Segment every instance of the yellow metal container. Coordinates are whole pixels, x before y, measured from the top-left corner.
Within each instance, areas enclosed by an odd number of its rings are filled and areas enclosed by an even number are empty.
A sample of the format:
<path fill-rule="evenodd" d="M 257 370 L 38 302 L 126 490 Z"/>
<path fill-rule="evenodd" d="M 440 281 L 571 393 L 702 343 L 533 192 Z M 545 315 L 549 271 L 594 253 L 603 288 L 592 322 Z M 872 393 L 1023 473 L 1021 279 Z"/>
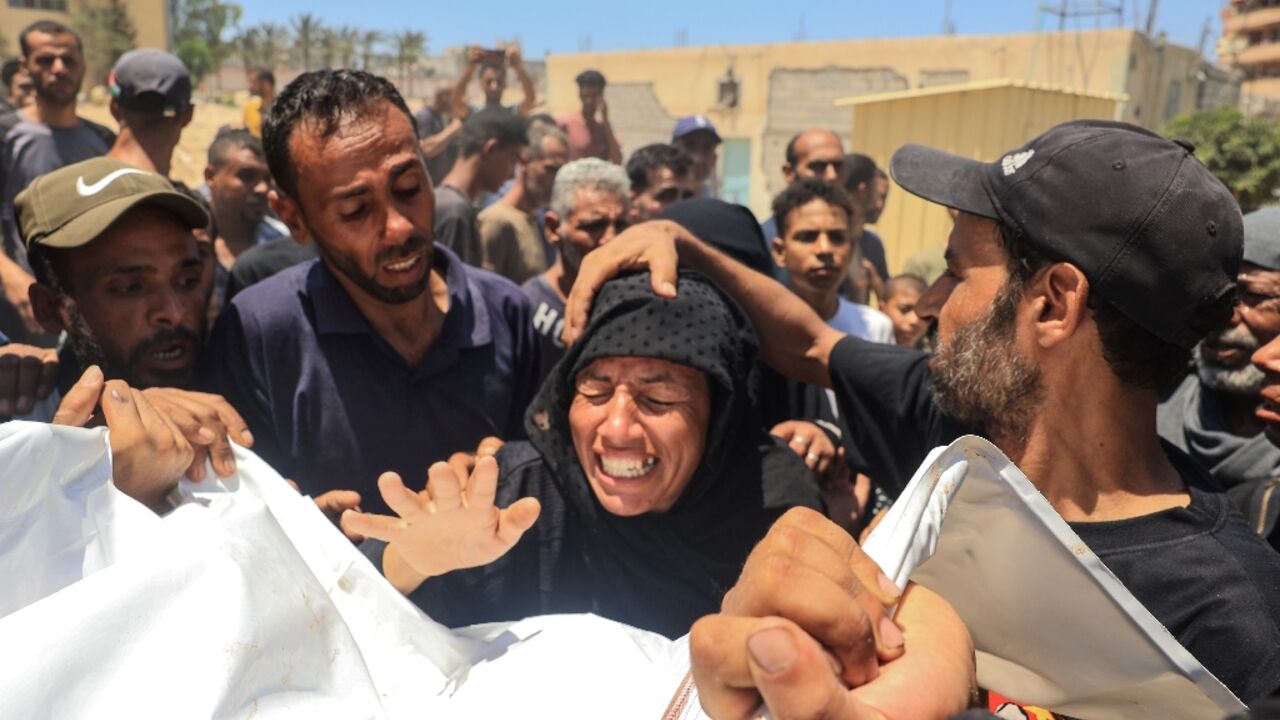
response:
<path fill-rule="evenodd" d="M 873 158 L 886 172 L 893 152 L 906 143 L 916 143 L 984 161 L 992 161 L 1052 126 L 1075 119 L 1116 119 L 1121 117 L 1122 105 L 1129 98 L 1122 94 L 1104 94 L 1003 79 L 849 98 L 835 102 L 852 110 L 852 148 Z M 875 228 L 885 242 L 890 271 L 898 273 L 907 257 L 929 245 L 944 244 L 952 223 L 945 209 L 911 195 L 893 184 L 884 213 Z"/>

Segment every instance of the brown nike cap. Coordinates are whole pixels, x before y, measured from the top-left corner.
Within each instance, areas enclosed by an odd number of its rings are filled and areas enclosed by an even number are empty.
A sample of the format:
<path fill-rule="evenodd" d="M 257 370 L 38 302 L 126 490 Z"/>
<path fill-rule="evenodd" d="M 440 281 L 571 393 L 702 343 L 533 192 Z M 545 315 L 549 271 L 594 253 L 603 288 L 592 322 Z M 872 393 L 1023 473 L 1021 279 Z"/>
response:
<path fill-rule="evenodd" d="M 73 248 L 83 246 L 103 234 L 130 210 L 141 205 L 154 205 L 170 210 L 191 228 L 205 227 L 211 222 L 206 212 L 196 201 L 177 191 L 167 179 L 157 174 L 127 165 L 111 158 L 100 157 L 70 165 L 39 177 L 15 198 L 15 211 L 21 235 L 28 249 L 36 245 L 58 248 Z"/>

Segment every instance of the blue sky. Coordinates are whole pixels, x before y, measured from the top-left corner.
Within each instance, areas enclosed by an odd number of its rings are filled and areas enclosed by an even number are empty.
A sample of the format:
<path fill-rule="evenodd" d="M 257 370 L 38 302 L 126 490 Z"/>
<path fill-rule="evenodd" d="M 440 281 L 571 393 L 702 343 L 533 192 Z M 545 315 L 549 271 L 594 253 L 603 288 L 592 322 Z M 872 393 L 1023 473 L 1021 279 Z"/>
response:
<path fill-rule="evenodd" d="M 940 34 L 947 0 L 859 0 L 796 2 L 785 0 L 649 0 L 645 2 L 620 2 L 616 0 L 482 0 L 478 2 L 427 2 L 411 4 L 392 0 L 273 0 L 245 3 L 242 26 L 264 21 L 285 22 L 298 12 L 313 12 L 330 25 L 346 24 L 387 31 L 410 28 L 427 32 L 430 52 L 470 42 L 490 44 L 497 38 L 520 37 L 528 57 L 578 51 L 589 35 L 590 48 L 596 51 L 673 46 L 682 30 L 689 46 L 790 41 L 803 31 L 804 39 L 817 40 Z M 958 33 L 969 34 L 1029 32 L 1036 28 L 1038 0 L 951 0 L 951 17 Z M 1213 32 L 1205 51 L 1210 54 L 1220 27 L 1221 0 L 1160 0 L 1157 26 L 1179 44 L 1195 46 L 1206 18 L 1213 17 Z M 1125 0 L 1125 24 L 1132 24 L 1134 0 Z M 1140 0 L 1143 22 L 1150 0 Z M 1056 26 L 1056 20 L 1044 19 L 1045 27 Z M 1093 4 L 1082 0 L 1072 0 L 1075 5 Z"/>

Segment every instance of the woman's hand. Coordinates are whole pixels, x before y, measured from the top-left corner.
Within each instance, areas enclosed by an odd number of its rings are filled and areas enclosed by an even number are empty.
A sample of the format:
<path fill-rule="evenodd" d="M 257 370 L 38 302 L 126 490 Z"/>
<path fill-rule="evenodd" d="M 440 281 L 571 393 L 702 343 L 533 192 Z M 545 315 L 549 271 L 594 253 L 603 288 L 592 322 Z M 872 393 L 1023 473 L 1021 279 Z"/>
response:
<path fill-rule="evenodd" d="M 404 594 L 410 593 L 428 578 L 455 570 L 480 566 L 493 562 L 511 549 L 536 520 L 540 512 L 540 504 L 535 498 L 522 498 L 504 510 L 495 507 L 498 467 L 492 456 L 479 459 L 465 488 L 451 467 L 442 461 L 429 468 L 427 488 L 419 494 L 407 489 L 398 474 L 386 472 L 377 480 L 382 497 L 399 518 L 348 511 L 343 514 L 341 524 L 344 531 L 389 542 L 383 558 L 383 570 L 388 580 Z"/>
<path fill-rule="evenodd" d="M 806 466 L 813 470 L 820 476 L 825 476 L 835 463 L 843 460 L 844 453 L 843 448 L 837 448 L 825 431 L 814 423 L 800 420 L 793 420 L 780 423 L 770 430 L 771 434 L 784 440 L 791 449 L 804 460 Z"/>

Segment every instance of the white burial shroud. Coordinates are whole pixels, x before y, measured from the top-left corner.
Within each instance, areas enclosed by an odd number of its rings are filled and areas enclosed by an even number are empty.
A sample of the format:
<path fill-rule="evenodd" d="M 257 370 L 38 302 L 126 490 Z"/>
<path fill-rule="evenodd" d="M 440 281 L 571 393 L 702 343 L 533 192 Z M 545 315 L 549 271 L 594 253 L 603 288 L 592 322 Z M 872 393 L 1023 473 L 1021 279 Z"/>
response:
<path fill-rule="evenodd" d="M 272 469 L 247 450 L 237 449 L 238 474 L 231 479 L 181 487 L 182 504 L 161 519 L 111 486 L 106 432 L 12 422 L 0 425 L 0 575 L 10 580 L 0 592 L 0 717 L 275 718 L 662 717 L 688 668 L 687 645 L 590 615 L 547 616 L 452 631 L 432 621 L 396 592 L 309 500 L 293 492 Z M 979 650 L 979 679 L 986 687 L 1081 718 L 1213 718 L 1240 705 L 1129 595 L 998 450 L 976 437 L 934 451 L 866 548 L 898 582 L 909 576 L 947 597 L 969 624 Z M 700 718 L 695 695 L 677 716 Z M 936 549 L 936 559 L 912 573 Z"/>

